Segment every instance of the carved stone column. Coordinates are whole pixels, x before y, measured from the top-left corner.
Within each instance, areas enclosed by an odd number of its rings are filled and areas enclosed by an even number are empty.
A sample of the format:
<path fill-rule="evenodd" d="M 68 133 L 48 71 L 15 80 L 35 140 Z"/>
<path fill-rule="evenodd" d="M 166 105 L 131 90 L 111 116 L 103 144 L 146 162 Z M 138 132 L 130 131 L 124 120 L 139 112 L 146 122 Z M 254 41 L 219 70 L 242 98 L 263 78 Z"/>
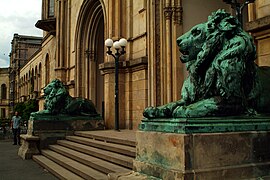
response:
<path fill-rule="evenodd" d="M 172 5 L 172 13 L 173 11 L 172 18 L 172 83 L 172 101 L 180 100 L 181 96 L 181 90 L 184 79 L 184 74 L 183 70 L 184 70 L 183 66 L 184 66 L 179 60 L 179 55 L 178 46 L 176 42 L 176 40 L 179 36 L 183 34 L 182 25 L 182 16 L 183 12 L 182 7 L 182 0 L 173 0 Z"/>
<path fill-rule="evenodd" d="M 57 43 L 56 65 L 55 67 L 56 74 L 56 78 L 58 78 L 65 81 L 65 70 L 66 64 L 65 66 L 66 56 L 66 38 L 67 40 L 66 31 L 67 18 L 66 16 L 67 0 L 59 0 L 57 6 L 58 4 L 58 10 L 57 19 L 58 21 L 56 29 Z"/>
<path fill-rule="evenodd" d="M 165 35 L 166 41 L 166 68 L 165 77 L 166 91 L 167 97 L 164 97 L 164 103 L 167 103 L 172 101 L 172 61 L 172 43 L 171 45 L 172 37 L 172 29 L 171 25 L 172 21 L 172 13 L 171 0 L 166 0 L 166 3 L 164 9 L 165 22 L 166 36 Z M 165 88 L 164 89 L 165 91 Z"/>

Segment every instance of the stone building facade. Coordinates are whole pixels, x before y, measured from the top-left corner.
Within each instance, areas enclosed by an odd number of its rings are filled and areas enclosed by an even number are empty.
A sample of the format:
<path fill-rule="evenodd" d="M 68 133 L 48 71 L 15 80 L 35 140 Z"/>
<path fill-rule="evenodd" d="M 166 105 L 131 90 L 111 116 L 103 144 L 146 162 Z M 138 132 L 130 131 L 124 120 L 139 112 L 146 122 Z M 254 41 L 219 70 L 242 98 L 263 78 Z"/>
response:
<path fill-rule="evenodd" d="M 33 80 L 32 76 L 33 72 L 29 72 L 27 76 L 27 77 L 23 77 L 20 72 L 21 72 L 21 70 L 25 65 L 29 63 L 28 61 L 32 59 L 32 56 L 35 56 L 38 52 L 38 51 L 41 47 L 41 42 L 43 38 L 42 37 L 28 36 L 16 34 L 14 34 L 13 39 L 11 43 L 10 64 L 10 69 L 9 76 L 10 86 L 9 103 L 11 106 L 11 115 L 13 112 L 13 107 L 14 107 L 16 103 L 27 100 L 27 98 L 30 98 L 30 94 L 32 93 L 31 88 L 31 84 L 33 84 Z M 29 91 L 28 92 L 23 94 L 21 91 L 22 91 L 24 86 L 22 82 L 23 78 L 25 78 L 23 82 L 28 82 L 28 87 Z"/>
<path fill-rule="evenodd" d="M 249 23 L 246 24 L 246 30 L 249 31 L 253 35 L 255 42 L 257 46 L 257 50 L 258 56 L 257 61 L 258 65 L 263 66 L 270 66 L 270 0 L 256 0 L 255 3 L 249 6 Z"/>
<path fill-rule="evenodd" d="M 42 0 L 42 17 L 35 25 L 44 31 L 41 48 L 20 71 L 20 91 L 22 95 L 27 96 L 31 80 L 29 77 L 34 77 L 34 91 L 39 92 L 40 102 L 40 108 L 43 109 L 42 90 L 48 82 L 56 78 L 64 82 L 72 96 L 90 98 L 95 104 L 99 112 L 103 112 L 107 128 L 114 128 L 114 59 L 106 55 L 106 49 L 104 45 L 105 39 L 109 38 L 117 40 L 123 37 L 128 40 L 125 56 L 121 56 L 120 63 L 119 85 L 120 105 L 120 128 L 136 129 L 142 118 L 142 112 L 145 107 L 161 105 L 180 99 L 181 86 L 186 74 L 184 66 L 180 63 L 176 38 L 190 29 L 194 25 L 207 20 L 208 14 L 219 9 L 224 9 L 231 11 L 230 6 L 220 0 L 135 0 L 75 0 Z M 249 5 L 249 19 L 253 21 L 257 18 L 262 18 L 262 11 L 269 12 L 260 7 L 260 2 L 268 2 L 257 0 L 256 5 Z M 255 37 L 266 38 L 263 34 L 254 34 Z M 255 14 L 250 13 L 252 6 Z M 259 47 L 263 41 L 257 41 Z M 259 62 L 263 61 L 259 55 Z"/>
<path fill-rule="evenodd" d="M 0 68 L 0 119 L 4 119 L 9 118 L 9 68 Z M 1 123 L 0 125 L 1 127 Z"/>

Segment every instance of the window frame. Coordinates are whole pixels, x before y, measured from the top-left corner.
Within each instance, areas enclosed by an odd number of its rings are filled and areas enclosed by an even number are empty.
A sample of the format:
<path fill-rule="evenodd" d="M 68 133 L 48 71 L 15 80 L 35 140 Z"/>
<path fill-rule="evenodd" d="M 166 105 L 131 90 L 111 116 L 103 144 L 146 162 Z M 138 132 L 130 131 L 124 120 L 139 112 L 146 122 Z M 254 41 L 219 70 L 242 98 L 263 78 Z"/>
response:
<path fill-rule="evenodd" d="M 55 0 L 48 0 L 48 13 L 47 11 L 48 18 L 56 16 L 55 15 Z"/>

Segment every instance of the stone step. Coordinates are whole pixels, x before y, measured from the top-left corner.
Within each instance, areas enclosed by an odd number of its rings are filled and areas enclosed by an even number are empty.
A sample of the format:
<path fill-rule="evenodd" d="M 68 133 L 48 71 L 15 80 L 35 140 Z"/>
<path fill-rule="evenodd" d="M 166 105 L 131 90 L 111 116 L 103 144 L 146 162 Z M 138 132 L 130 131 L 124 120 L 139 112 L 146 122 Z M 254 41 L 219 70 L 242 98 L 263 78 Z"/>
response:
<path fill-rule="evenodd" d="M 121 166 L 117 165 L 114 164 L 97 158 L 80 152 L 67 148 L 63 146 L 57 145 L 50 145 L 49 148 L 54 151 L 68 157 L 81 163 L 91 167 L 105 174 L 121 172 L 130 172 L 130 169 L 125 168 Z"/>
<path fill-rule="evenodd" d="M 100 149 L 77 143 L 66 140 L 58 140 L 57 143 L 58 144 L 86 154 L 102 159 L 131 169 L 133 168 L 133 158 L 123 155 L 108 151 Z"/>
<path fill-rule="evenodd" d="M 136 148 L 134 147 L 118 144 L 111 143 L 102 141 L 98 141 L 96 140 L 83 137 L 75 136 L 67 136 L 66 138 L 67 140 L 83 144 L 94 147 L 101 149 L 102 149 L 114 152 L 121 154 L 127 155 L 128 156 L 135 157 L 136 153 Z"/>
<path fill-rule="evenodd" d="M 121 130 L 120 132 L 109 130 L 105 131 L 75 131 L 74 134 L 75 135 L 93 139 L 103 141 L 112 143 L 125 145 L 129 146 L 136 147 L 135 132 L 131 131 L 125 131 Z"/>
<path fill-rule="evenodd" d="M 104 180 L 108 178 L 107 175 L 100 172 L 92 168 L 78 162 L 62 155 L 56 152 L 49 150 L 42 150 L 41 153 L 46 157 L 52 160 L 58 164 L 69 170 L 85 179 L 98 180 Z"/>
<path fill-rule="evenodd" d="M 33 160 L 39 164 L 44 168 L 46 169 L 55 176 L 60 179 L 73 180 L 82 180 L 84 179 L 79 176 L 64 168 L 46 157 L 42 155 L 34 155 L 33 158 Z"/>

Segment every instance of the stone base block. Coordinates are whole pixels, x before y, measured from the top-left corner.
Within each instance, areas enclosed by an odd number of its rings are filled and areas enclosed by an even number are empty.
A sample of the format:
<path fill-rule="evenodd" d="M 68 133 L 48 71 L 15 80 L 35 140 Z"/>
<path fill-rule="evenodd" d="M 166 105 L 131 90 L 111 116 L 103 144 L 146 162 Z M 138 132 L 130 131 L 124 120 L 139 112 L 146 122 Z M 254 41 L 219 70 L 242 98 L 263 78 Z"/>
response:
<path fill-rule="evenodd" d="M 31 159 L 33 155 L 39 154 L 40 152 L 38 148 L 38 146 L 40 139 L 39 137 L 30 135 L 20 135 L 21 142 L 22 144 L 20 148 L 19 147 L 18 155 L 24 159 Z"/>
<path fill-rule="evenodd" d="M 261 177 L 270 175 L 270 131 L 262 131 L 258 132 L 254 131 L 240 132 L 216 133 L 177 134 L 173 133 L 149 132 L 138 131 L 136 135 L 137 137 L 137 145 L 136 158 L 134 161 L 134 171 L 163 179 L 248 179 Z"/>
<path fill-rule="evenodd" d="M 28 122 L 28 129 L 27 133 L 28 135 L 37 136 L 40 138 L 40 142 L 39 147 L 41 149 L 47 148 L 50 144 L 55 144 L 57 140 L 65 139 L 65 137 L 69 135 L 73 135 L 74 131 L 99 130 L 103 130 L 104 128 L 104 122 L 105 121 L 100 118 L 94 119 L 92 116 L 91 119 L 79 119 L 80 117 L 77 119 L 76 120 L 75 117 L 64 120 L 62 119 L 56 119 L 50 120 L 46 119 L 42 120 L 41 119 L 37 120 L 31 119 Z"/>

